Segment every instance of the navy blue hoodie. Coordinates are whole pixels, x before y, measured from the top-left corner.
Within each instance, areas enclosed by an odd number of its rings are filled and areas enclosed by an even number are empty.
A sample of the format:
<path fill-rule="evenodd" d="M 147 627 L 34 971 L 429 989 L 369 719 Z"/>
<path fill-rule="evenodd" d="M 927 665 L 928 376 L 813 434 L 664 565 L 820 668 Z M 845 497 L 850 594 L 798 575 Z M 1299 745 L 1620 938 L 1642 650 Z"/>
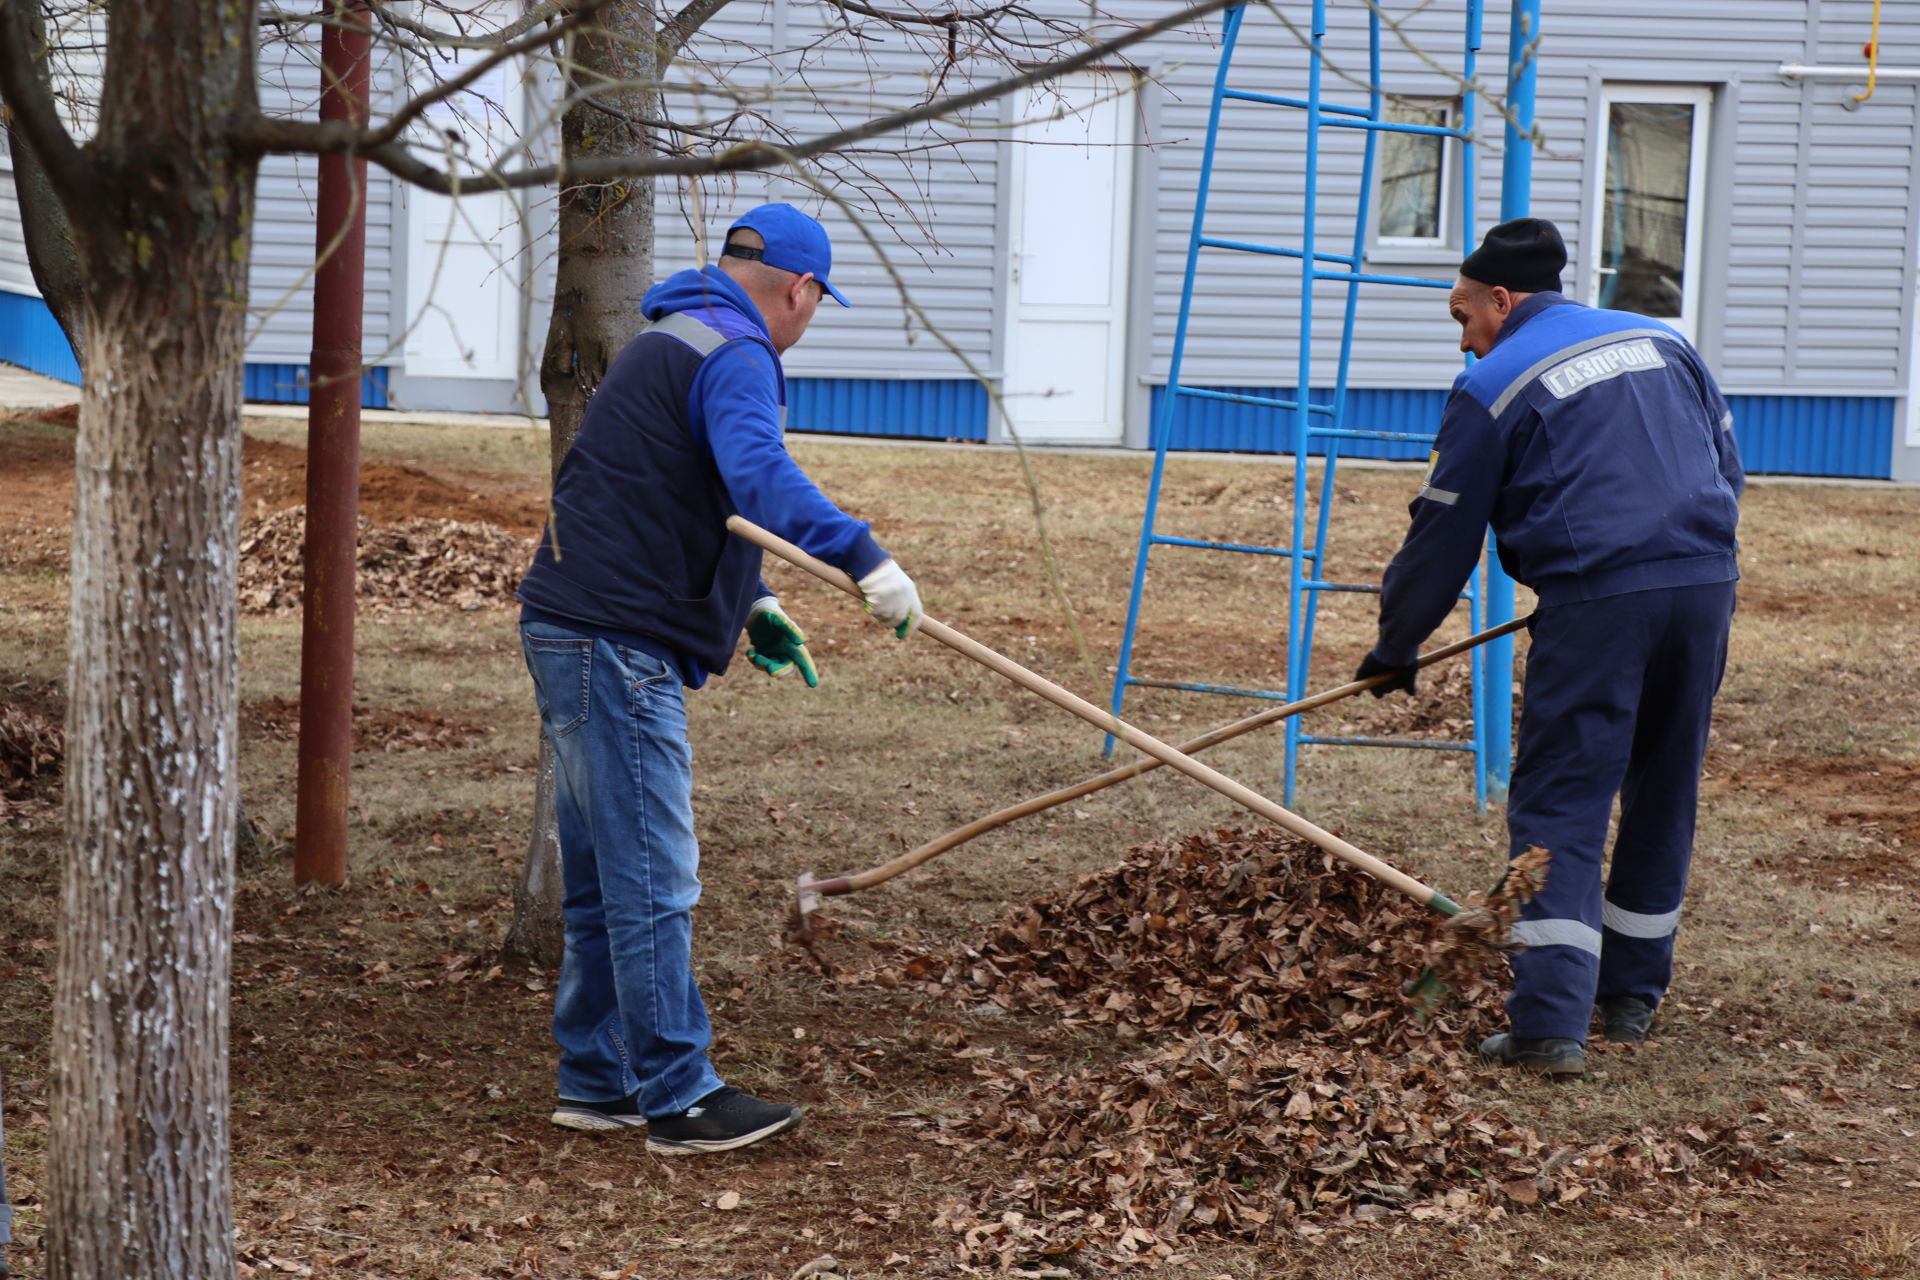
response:
<path fill-rule="evenodd" d="M 847 516 L 825 497 L 786 452 L 783 441 L 786 389 L 781 363 L 758 309 L 738 283 L 717 267 L 681 271 L 647 291 L 642 312 L 657 325 L 637 337 L 616 357 L 589 406 L 554 485 L 552 517 L 519 592 L 525 619 L 549 621 L 631 645 L 673 664 L 689 688 L 726 669 L 754 598 L 769 593 L 759 578 L 761 552 L 725 530 L 725 519 L 736 512 L 859 579 L 888 559 L 865 523 Z"/>
<path fill-rule="evenodd" d="M 1505 571 L 1537 592 L 1542 607 L 1652 589 L 1736 580 L 1738 500 L 1745 483 L 1727 403 L 1694 348 L 1668 325 L 1636 314 L 1585 307 L 1555 292 L 1530 295 L 1507 318 L 1490 353 L 1456 378 L 1423 485 L 1410 507 L 1412 523 L 1383 580 L 1377 660 L 1396 666 L 1412 665 L 1419 646 L 1447 616 L 1479 558 L 1485 530 L 1491 523 Z"/>

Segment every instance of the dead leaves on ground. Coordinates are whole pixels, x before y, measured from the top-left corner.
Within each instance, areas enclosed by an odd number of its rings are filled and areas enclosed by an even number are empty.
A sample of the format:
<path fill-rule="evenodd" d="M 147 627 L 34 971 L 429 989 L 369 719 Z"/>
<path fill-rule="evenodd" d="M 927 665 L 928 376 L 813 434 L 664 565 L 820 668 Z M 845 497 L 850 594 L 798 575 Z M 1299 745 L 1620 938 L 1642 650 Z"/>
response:
<path fill-rule="evenodd" d="M 1405 1005 L 1400 985 L 1420 971 L 1437 918 L 1303 842 L 1277 832 L 1219 833 L 1142 847 L 1064 895 L 1021 907 L 983 944 L 949 953 L 906 950 L 862 980 L 912 988 L 967 1005 L 1049 1015 L 1065 1026 L 1109 1029 L 1136 1048 L 1111 1062 L 1070 1070 L 1020 1066 L 983 1052 L 973 1057 L 975 1114 L 920 1128 L 931 1141 L 990 1153 L 1008 1173 L 942 1213 L 963 1265 L 1001 1267 L 1167 1260 L 1190 1235 L 1253 1240 L 1380 1228 L 1412 1221 L 1493 1222 L 1515 1211 L 1580 1205 L 1598 1213 L 1631 1217 L 1690 1193 L 1749 1184 L 1770 1170 L 1752 1137 L 1732 1119 L 1674 1133 L 1647 1128 L 1597 1141 L 1554 1140 L 1511 1122 L 1483 1100 L 1490 1079 L 1466 1051 L 1498 1021 L 1497 963 L 1463 967 L 1454 1005 L 1423 1023 Z"/>
<path fill-rule="evenodd" d="M 432 518 L 413 518 L 379 526 L 363 518 L 359 522 L 356 595 L 362 606 L 378 612 L 454 606 L 467 610 L 512 603 L 513 593 L 532 558 L 534 542 L 493 525 Z M 306 508 L 294 507 L 246 524 L 240 539 L 239 593 L 242 612 L 251 614 L 286 613 L 301 607 Z"/>
<path fill-rule="evenodd" d="M 50 807 L 57 794 L 64 765 L 65 732 L 60 724 L 29 707 L 0 701 L 0 825 L 27 820 L 29 815 Z"/>

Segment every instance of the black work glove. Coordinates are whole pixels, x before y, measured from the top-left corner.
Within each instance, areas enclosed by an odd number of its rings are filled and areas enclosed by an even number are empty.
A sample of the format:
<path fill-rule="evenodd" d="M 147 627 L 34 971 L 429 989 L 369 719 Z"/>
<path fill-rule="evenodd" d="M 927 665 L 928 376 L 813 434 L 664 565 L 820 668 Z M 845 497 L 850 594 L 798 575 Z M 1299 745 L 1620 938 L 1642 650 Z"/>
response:
<path fill-rule="evenodd" d="M 1391 675 L 1391 678 L 1373 687 L 1370 692 L 1376 699 L 1392 692 L 1403 691 L 1411 695 L 1415 692 L 1418 668 L 1412 665 L 1401 667 L 1383 663 L 1369 653 L 1360 666 L 1354 678 L 1357 682 L 1384 674 Z"/>

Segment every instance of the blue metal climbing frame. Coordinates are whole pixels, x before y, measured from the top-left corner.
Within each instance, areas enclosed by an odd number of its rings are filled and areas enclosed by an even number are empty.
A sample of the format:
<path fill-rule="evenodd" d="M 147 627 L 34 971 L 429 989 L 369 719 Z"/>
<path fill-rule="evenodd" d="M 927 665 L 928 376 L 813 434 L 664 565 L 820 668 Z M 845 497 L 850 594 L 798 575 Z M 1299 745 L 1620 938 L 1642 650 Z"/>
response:
<path fill-rule="evenodd" d="M 1246 11 L 1242 5 L 1227 10 L 1206 135 L 1167 387 L 1154 427 L 1155 455 L 1111 704 L 1119 716 L 1128 689 L 1137 685 L 1289 702 L 1305 697 L 1320 595 L 1326 592 L 1379 593 L 1378 585 L 1335 581 L 1327 566 L 1329 522 L 1340 441 L 1432 442 L 1433 434 L 1378 430 L 1348 423 L 1345 404 L 1360 285 L 1447 289 L 1453 281 L 1366 272 L 1364 260 L 1378 140 L 1383 132 L 1434 135 L 1459 140 L 1464 177 L 1458 185 L 1460 224 L 1469 243 L 1476 234 L 1476 103 L 1473 91 L 1462 92 L 1456 128 L 1386 121 L 1383 106 L 1380 6 L 1367 0 L 1370 72 L 1366 107 L 1330 103 L 1322 95 L 1328 0 L 1313 0 L 1307 94 L 1301 99 L 1231 88 L 1228 75 Z M 1151 551 L 1164 546 L 1285 557 L 1290 563 L 1286 690 L 1282 691 L 1144 678 L 1132 673 L 1133 654 Z M 1161 535 L 1155 526 L 1169 443 L 1175 436 L 1178 417 L 1193 400 L 1223 400 L 1291 414 L 1290 447 L 1294 459 L 1292 540 L 1282 548 Z M 1181 380 L 1201 251 L 1253 252 L 1301 262 L 1297 381 L 1291 399 L 1190 387 Z M 1215 238 L 1204 230 L 1223 110 L 1230 102 L 1305 112 L 1304 200 L 1298 247 Z M 1475 650 L 1472 656 L 1472 741 L 1337 737 L 1305 733 L 1298 717 L 1286 721 L 1284 788 L 1288 803 L 1294 794 L 1299 745 L 1339 745 L 1472 752 L 1477 802 L 1503 797 L 1510 766 L 1511 698 L 1489 696 L 1511 686 L 1511 640 L 1504 649 Z M 1514 0 L 1503 218 L 1525 213 L 1531 142 L 1511 126 L 1530 127 L 1539 0 Z M 1317 227 L 1322 129 L 1364 130 L 1363 164 L 1348 252 L 1324 250 Z M 1328 399 L 1312 395 L 1315 284 L 1345 283 L 1335 381 Z M 1490 546 L 1487 563 L 1463 593 L 1473 631 L 1511 617 L 1513 584 L 1499 570 Z M 1467 0 L 1461 83 L 1473 85 L 1482 30 L 1483 0 Z M 1311 449 L 1324 450 L 1310 543 L 1308 537 Z"/>

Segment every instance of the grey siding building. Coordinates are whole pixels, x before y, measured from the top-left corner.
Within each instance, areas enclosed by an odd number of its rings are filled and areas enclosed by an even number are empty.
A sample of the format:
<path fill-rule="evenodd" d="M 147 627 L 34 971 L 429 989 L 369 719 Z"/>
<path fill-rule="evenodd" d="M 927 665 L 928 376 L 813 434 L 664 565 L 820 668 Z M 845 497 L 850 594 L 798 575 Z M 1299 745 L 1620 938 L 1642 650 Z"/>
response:
<path fill-rule="evenodd" d="M 1692 335 L 1729 392 L 1752 470 L 1920 479 L 1920 9 L 1883 5 L 1873 93 L 1865 98 L 1873 0 L 1545 0 L 1531 210 L 1560 224 L 1571 249 L 1565 289 L 1577 299 L 1659 313 Z M 789 361 L 796 429 L 966 439 L 998 439 L 1009 428 L 981 383 L 992 385 L 1024 439 L 1146 445 L 1166 380 L 1217 51 L 1218 24 L 1134 47 L 1130 61 L 910 132 L 899 149 L 822 163 L 807 180 L 764 174 L 660 187 L 659 273 L 699 260 L 735 211 L 767 198 L 820 210 L 837 238 L 836 283 L 858 306 L 826 309 Z M 530 193 L 457 208 L 376 177 L 369 208 L 368 402 L 410 408 L 540 409 L 533 371 L 546 327 L 550 194 Z M 799 0 L 736 0 L 700 35 L 699 60 L 732 91 L 763 89 L 767 115 L 795 138 L 923 96 L 933 75 L 952 89 L 997 73 L 921 41 L 836 42 L 832 8 Z M 1358 131 L 1323 130 L 1316 217 L 1321 243 L 1359 241 L 1368 272 L 1444 279 L 1500 209 L 1500 118 L 1484 98 L 1477 105 L 1478 174 L 1465 173 L 1459 143 L 1397 137 L 1382 147 L 1366 220 L 1356 225 L 1361 172 Z M 1184 376 L 1187 384 L 1274 392 L 1298 382 L 1300 264 L 1283 259 L 1203 254 Z M 1440 292 L 1364 285 L 1356 318 L 1347 418 L 1392 430 L 1431 430 L 1460 358 Z M 313 238 L 311 168 L 276 160 L 263 172 L 255 251 L 248 393 L 262 399 L 302 399 Z M 1307 137 L 1300 112 L 1231 104 L 1211 189 L 1209 235 L 1265 243 L 1298 243 Z M 1449 125 L 1460 119 L 1464 0 L 1389 4 L 1383 85 L 1400 120 Z M 71 376 L 76 372 L 27 276 L 9 187 L 0 198 L 0 358 Z M 1236 87 L 1288 97 L 1305 92 L 1305 3 L 1249 9 L 1233 71 Z M 1177 421 L 1176 447 L 1280 450 L 1288 428 L 1273 411 L 1211 401 Z M 1364 105 L 1366 4 L 1331 0 L 1326 98 Z M 274 45 L 263 60 L 266 100 L 290 111 L 309 110 L 317 77 L 311 48 Z M 551 94 L 541 84 L 499 81 L 490 97 L 542 146 Z M 1497 95 L 1505 77 L 1507 10 L 1489 5 L 1478 82 Z M 1322 395 L 1333 382 L 1337 327 L 1316 320 L 1310 391 Z M 501 112 L 457 112 L 434 122 L 495 146 Z M 725 97 L 680 95 L 672 111 L 687 123 L 725 113 Z M 1117 23 L 1161 16 L 1164 3 L 1116 0 L 1103 9 Z M 1472 182 L 1476 218 L 1463 226 L 1460 195 Z M 397 92 L 408 69 L 387 66 L 382 91 Z M 1352 451 L 1392 455 L 1399 445 L 1367 443 Z"/>

